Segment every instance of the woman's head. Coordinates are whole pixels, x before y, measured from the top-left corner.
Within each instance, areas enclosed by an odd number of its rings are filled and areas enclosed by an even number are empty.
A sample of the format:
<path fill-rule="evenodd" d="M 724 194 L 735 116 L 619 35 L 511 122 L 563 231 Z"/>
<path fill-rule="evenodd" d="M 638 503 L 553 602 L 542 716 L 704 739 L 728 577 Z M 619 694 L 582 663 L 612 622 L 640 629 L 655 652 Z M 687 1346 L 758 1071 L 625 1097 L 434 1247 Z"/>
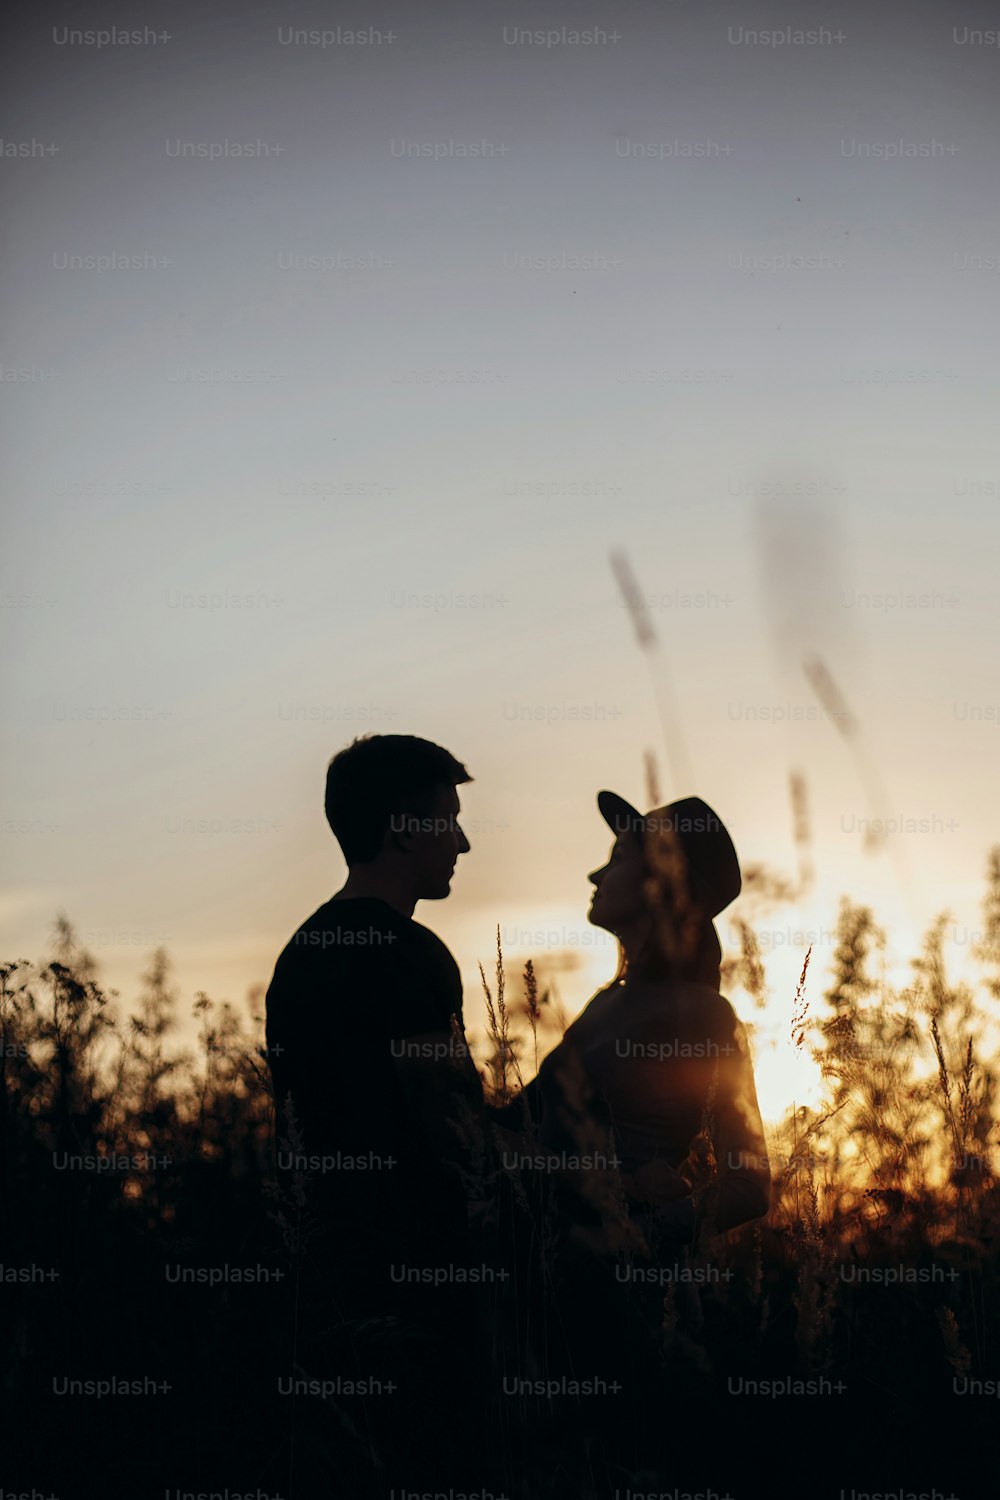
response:
<path fill-rule="evenodd" d="M 648 868 L 640 840 L 627 832 L 615 840 L 606 863 L 589 874 L 588 878 L 595 887 L 588 915 L 593 924 L 611 932 L 621 940 L 647 921 L 649 911 L 643 888 L 648 875 Z"/>
<path fill-rule="evenodd" d="M 717 987 L 721 952 L 713 923 L 693 902 L 674 872 L 657 866 L 636 836 L 624 835 L 616 839 L 606 864 L 588 875 L 595 888 L 588 916 L 591 922 L 617 936 L 622 950 L 621 975 L 627 970 L 639 977 L 655 978 L 673 976 L 705 980 Z"/>
<path fill-rule="evenodd" d="M 618 937 L 623 951 L 623 967 L 653 977 L 670 975 L 702 980 L 717 986 L 722 950 L 711 918 L 739 893 L 741 881 L 738 861 L 730 837 L 718 818 L 700 799 L 689 798 L 643 817 L 615 794 L 602 792 L 598 799 L 601 812 L 617 835 L 607 863 L 588 876 L 595 888 L 588 919 Z"/>

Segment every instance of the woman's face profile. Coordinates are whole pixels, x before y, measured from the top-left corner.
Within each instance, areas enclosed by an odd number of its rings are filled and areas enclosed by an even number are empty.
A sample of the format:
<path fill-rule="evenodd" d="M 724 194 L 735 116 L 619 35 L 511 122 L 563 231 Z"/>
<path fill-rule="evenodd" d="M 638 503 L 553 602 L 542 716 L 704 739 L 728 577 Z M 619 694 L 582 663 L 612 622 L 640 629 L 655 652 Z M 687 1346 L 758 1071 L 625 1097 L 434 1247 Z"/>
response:
<path fill-rule="evenodd" d="M 640 842 L 634 836 L 623 835 L 616 840 L 606 864 L 588 875 L 595 889 L 588 915 L 590 922 L 620 937 L 649 916 L 643 888 L 647 872 Z"/>

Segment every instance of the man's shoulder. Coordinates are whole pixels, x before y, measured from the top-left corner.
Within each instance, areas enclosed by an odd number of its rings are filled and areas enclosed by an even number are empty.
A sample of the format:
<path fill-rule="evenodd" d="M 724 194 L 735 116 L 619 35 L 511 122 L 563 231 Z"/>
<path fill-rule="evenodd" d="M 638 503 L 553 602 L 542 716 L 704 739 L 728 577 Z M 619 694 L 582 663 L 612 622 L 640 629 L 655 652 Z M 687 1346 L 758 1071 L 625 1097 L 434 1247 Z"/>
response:
<path fill-rule="evenodd" d="M 408 923 L 412 942 L 422 950 L 430 959 L 438 961 L 444 966 L 458 973 L 458 965 L 451 951 L 443 940 L 430 928 L 411 918 Z"/>
<path fill-rule="evenodd" d="M 380 956 L 401 958 L 408 967 L 423 964 L 458 974 L 458 966 L 450 950 L 441 938 L 427 926 L 399 912 L 383 901 L 374 899 L 340 900 L 332 898 L 316 910 L 301 926 L 293 936 L 285 950 L 314 951 L 328 955 L 351 954 L 368 958 Z"/>
<path fill-rule="evenodd" d="M 301 957 L 320 954 L 330 959 L 344 954 L 390 952 L 397 947 L 404 936 L 409 921 L 384 903 L 372 901 L 341 901 L 331 898 L 310 914 L 289 938 L 278 959 L 279 965 Z"/>
<path fill-rule="evenodd" d="M 311 990 L 333 986 L 377 983 L 387 992 L 399 983 L 422 990 L 446 991 L 456 1010 L 461 1008 L 461 981 L 459 967 L 447 946 L 433 931 L 378 900 L 338 900 L 331 897 L 302 922 L 279 954 L 267 993 L 267 1004 L 271 1010 L 292 1000 L 304 1001 Z"/>
<path fill-rule="evenodd" d="M 383 919 L 381 913 L 363 912 L 353 909 L 353 903 L 339 903 L 331 900 L 324 903 L 303 920 L 287 941 L 277 957 L 266 997 L 269 1010 L 309 989 L 312 982 L 336 980 L 338 976 L 346 979 L 355 968 L 360 953 L 391 952 L 398 942 L 394 926 Z"/>

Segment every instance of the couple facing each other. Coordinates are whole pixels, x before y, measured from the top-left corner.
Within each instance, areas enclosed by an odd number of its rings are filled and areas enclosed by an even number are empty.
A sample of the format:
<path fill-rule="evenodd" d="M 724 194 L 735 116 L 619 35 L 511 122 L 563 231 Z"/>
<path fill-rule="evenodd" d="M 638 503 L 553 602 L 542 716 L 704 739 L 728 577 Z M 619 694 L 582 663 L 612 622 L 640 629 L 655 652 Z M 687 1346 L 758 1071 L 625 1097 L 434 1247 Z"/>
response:
<path fill-rule="evenodd" d="M 588 919 L 619 939 L 619 973 L 585 1007 L 520 1096 L 503 1109 L 487 1109 L 479 1075 L 464 1041 L 462 989 L 458 966 L 442 940 L 412 918 L 418 901 L 446 898 L 459 856 L 471 849 L 459 822 L 459 787 L 472 779 L 462 764 L 440 746 L 412 736 L 374 735 L 356 740 L 331 760 L 324 809 L 349 867 L 345 885 L 300 926 L 278 958 L 266 1000 L 267 1047 L 275 1100 L 279 1176 L 303 1207 L 307 1254 L 320 1278 L 337 1278 L 339 1315 L 368 1315 L 387 1305 L 398 1267 L 456 1266 L 474 1252 L 476 1214 L 469 1211 L 469 1174 L 496 1164 L 503 1144 L 528 1161 L 555 1164 L 561 1230 L 619 1249 L 608 1229 L 608 1175 L 601 1152 L 605 1145 L 617 1170 L 613 1192 L 626 1228 L 634 1224 L 647 1243 L 675 1249 L 767 1213 L 771 1180 L 745 1032 L 720 989 L 721 950 L 713 919 L 740 894 L 742 876 L 730 835 L 706 803 L 691 797 L 643 816 L 611 791 L 598 794 L 598 809 L 616 836 L 607 862 L 588 877 L 595 888 Z"/>

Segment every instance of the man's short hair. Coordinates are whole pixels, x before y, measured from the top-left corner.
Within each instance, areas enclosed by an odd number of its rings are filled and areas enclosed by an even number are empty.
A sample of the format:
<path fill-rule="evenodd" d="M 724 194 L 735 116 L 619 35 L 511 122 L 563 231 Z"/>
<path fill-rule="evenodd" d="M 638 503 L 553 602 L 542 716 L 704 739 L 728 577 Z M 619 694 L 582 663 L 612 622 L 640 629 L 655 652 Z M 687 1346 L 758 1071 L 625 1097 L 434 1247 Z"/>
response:
<path fill-rule="evenodd" d="M 441 746 L 415 736 L 375 734 L 358 738 L 332 758 L 326 775 L 325 814 L 349 866 L 370 861 L 378 855 L 392 818 L 402 813 L 428 814 L 438 786 L 457 786 L 473 780 L 462 763 Z"/>

